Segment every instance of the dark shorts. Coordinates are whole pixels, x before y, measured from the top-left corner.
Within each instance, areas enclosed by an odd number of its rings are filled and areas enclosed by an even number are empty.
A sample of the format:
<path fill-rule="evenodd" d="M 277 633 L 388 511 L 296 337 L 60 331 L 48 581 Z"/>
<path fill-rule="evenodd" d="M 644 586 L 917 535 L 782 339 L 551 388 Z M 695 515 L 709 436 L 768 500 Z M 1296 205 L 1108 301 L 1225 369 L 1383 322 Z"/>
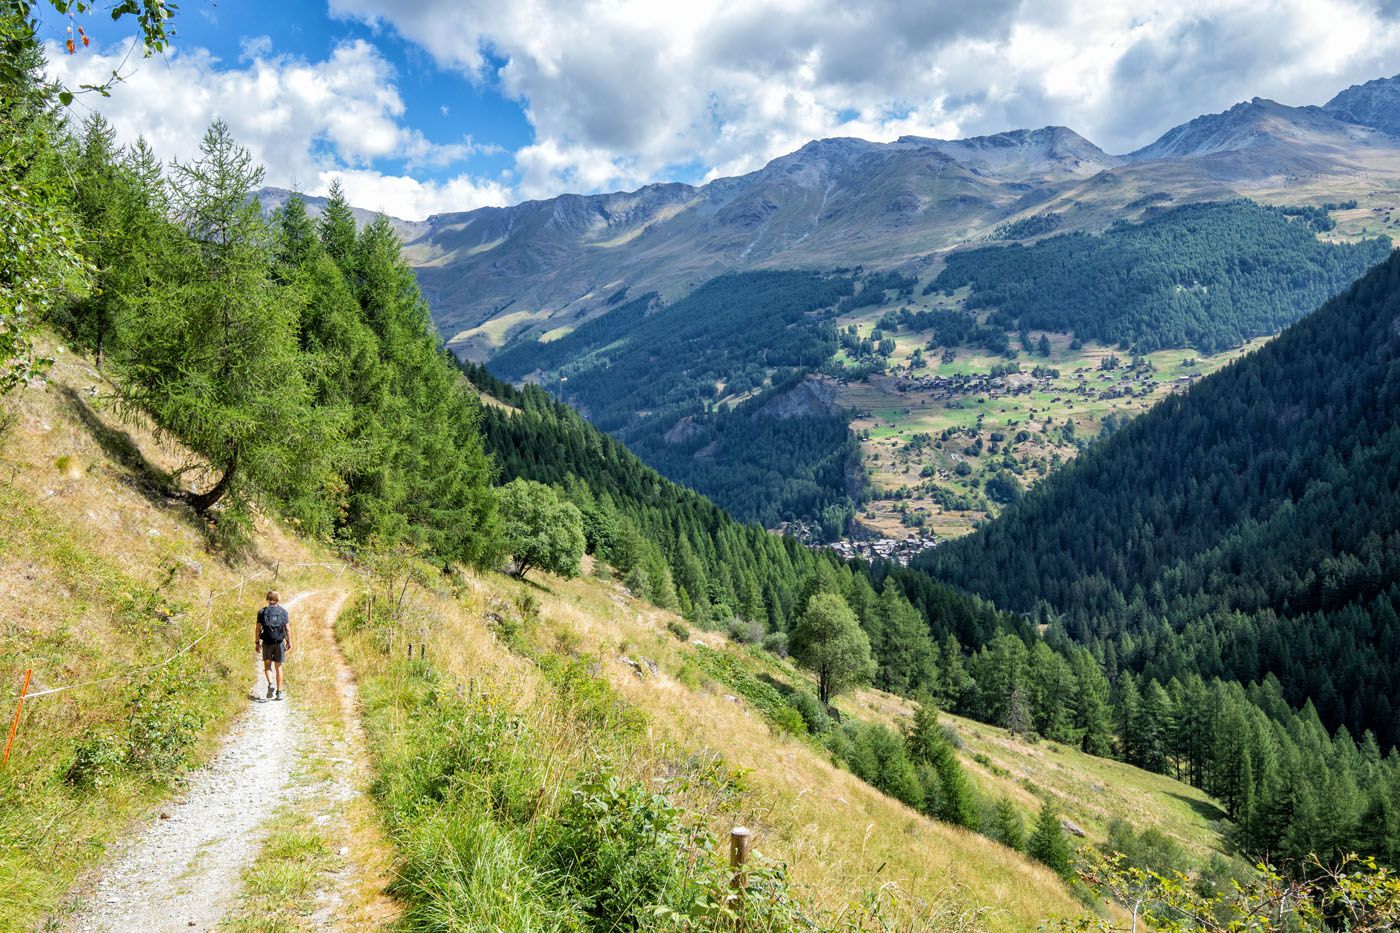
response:
<path fill-rule="evenodd" d="M 262 641 L 262 657 L 265 662 L 270 662 L 283 663 L 285 659 L 285 649 L 286 645 L 285 641 L 279 642 L 274 642 Z"/>

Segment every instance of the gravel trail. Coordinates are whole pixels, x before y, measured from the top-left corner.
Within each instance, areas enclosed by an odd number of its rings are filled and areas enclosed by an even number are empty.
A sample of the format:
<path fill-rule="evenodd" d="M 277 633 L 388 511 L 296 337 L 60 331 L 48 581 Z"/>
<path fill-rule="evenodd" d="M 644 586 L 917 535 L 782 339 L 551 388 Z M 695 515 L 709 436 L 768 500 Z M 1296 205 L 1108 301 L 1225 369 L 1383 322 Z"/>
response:
<path fill-rule="evenodd" d="M 287 786 L 314 727 L 298 708 L 294 692 L 288 701 L 255 701 L 235 719 L 213 761 L 189 775 L 186 792 L 163 808 L 158 819 L 119 846 L 81 908 L 70 920 L 70 929 L 84 933 L 208 930 L 216 926 L 235 902 L 241 888 L 241 871 L 255 859 L 264 835 L 262 824 L 289 795 L 278 790 Z M 327 613 L 323 605 L 307 620 L 315 626 L 330 626 L 341 599 Z M 256 700 L 264 694 L 260 660 L 252 670 L 257 679 L 250 697 Z M 315 594 L 302 593 L 287 601 L 289 610 Z"/>

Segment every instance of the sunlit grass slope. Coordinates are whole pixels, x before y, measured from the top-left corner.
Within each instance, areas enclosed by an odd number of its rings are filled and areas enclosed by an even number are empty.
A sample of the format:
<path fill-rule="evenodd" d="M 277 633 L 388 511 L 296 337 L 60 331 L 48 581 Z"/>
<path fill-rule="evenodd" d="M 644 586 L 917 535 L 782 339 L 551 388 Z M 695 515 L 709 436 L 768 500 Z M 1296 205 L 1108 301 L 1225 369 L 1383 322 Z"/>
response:
<path fill-rule="evenodd" d="M 1044 918 L 1077 914 L 1083 908 L 1050 871 L 982 836 L 928 819 L 832 764 L 824 750 L 772 727 L 762 715 L 699 671 L 693 661 L 697 639 L 722 649 L 723 637 L 698 631 L 680 638 L 677 617 L 631 599 L 617 584 L 588 576 L 568 583 L 542 576 L 540 587 L 493 576 L 474 579 L 459 593 L 421 594 L 395 626 L 365 624 L 363 613 L 347 618 L 345 640 L 366 692 L 368 722 L 385 801 L 407 864 L 409 917 L 428 929 L 448 915 L 462 924 L 468 872 L 447 825 L 434 840 L 406 815 L 403 777 L 439 738 L 420 733 L 417 723 L 430 714 L 424 693 L 515 715 L 542 760 L 517 763 L 540 789 L 538 799 L 515 800 L 517 790 L 492 791 L 502 810 L 525 806 L 526 821 L 477 826 L 525 870 L 532 852 L 563 804 L 560 791 L 600 761 L 622 780 L 678 789 L 676 801 L 721 839 L 734 824 L 753 829 L 758 853 L 788 865 L 796 896 L 811 915 L 840 928 L 877 929 L 877 912 L 898 929 L 1032 930 Z M 589 702 L 595 680 L 616 700 L 615 720 L 590 720 Z M 427 644 L 427 660 L 406 661 L 405 640 Z M 424 869 L 435 858 L 446 867 L 437 874 Z M 396 649 L 388 653 L 388 627 L 394 627 Z M 527 904 L 502 905 L 531 916 Z M 477 778 L 494 788 L 499 775 Z"/>
<path fill-rule="evenodd" d="M 295 566 L 326 559 L 269 524 L 261 524 L 240 558 L 221 557 L 185 508 L 165 502 L 152 478 L 182 461 L 176 448 L 158 443 L 144 425 L 120 422 L 103 399 L 110 389 L 88 363 L 51 341 L 43 349 L 57 360 L 47 385 L 30 387 L 0 402 L 0 528 L 0 717 L 8 733 L 25 670 L 33 669 L 30 693 L 97 680 L 102 682 L 33 698 L 26 704 L 8 767 L 0 772 L 0 929 L 26 929 L 58 907 L 84 870 L 100 861 L 108 844 L 177 787 L 179 774 L 212 752 L 217 734 L 240 705 L 250 680 L 250 612 L 281 566 L 277 587 L 289 592 L 321 586 L 330 575 L 324 568 Z M 208 635 L 165 667 L 144 670 L 199 638 Z"/>

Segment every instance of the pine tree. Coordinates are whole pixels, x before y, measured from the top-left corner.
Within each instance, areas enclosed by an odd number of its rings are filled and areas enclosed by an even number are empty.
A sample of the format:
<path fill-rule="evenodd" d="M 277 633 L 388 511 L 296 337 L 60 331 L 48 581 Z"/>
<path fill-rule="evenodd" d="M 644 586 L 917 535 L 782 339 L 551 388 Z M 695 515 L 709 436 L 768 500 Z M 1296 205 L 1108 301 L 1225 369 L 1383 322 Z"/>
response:
<path fill-rule="evenodd" d="M 967 702 L 972 692 L 974 685 L 966 667 L 961 647 L 955 636 L 950 633 L 944 641 L 940 655 L 939 671 L 940 676 L 936 689 L 935 696 L 940 706 L 953 712 L 962 712 L 966 710 Z"/>
<path fill-rule="evenodd" d="M 327 253 L 342 271 L 353 281 L 356 275 L 357 227 L 352 208 L 346 199 L 340 179 L 336 178 L 331 181 L 326 205 L 316 224 L 320 239 Z"/>
<path fill-rule="evenodd" d="M 1003 795 L 995 802 L 987 834 L 992 838 L 1011 848 L 1019 851 L 1024 849 L 1027 843 L 1024 822 L 1018 809 L 1009 797 Z"/>
<path fill-rule="evenodd" d="M 977 811 L 975 796 L 953 746 L 938 720 L 936 707 L 928 697 L 923 697 L 916 708 L 913 722 L 906 740 L 910 757 L 915 764 L 929 766 L 936 781 L 936 793 L 925 792 L 929 812 L 939 819 L 961 826 L 972 827 L 976 825 Z"/>
<path fill-rule="evenodd" d="M 1068 878 L 1071 874 L 1073 857 L 1068 841 L 1062 829 L 1057 810 L 1048 798 L 1043 804 L 1036 821 L 1034 829 L 1026 844 L 1026 851 L 1028 855 L 1046 865 L 1063 878 Z"/>
<path fill-rule="evenodd" d="M 1078 648 L 1071 656 L 1071 664 L 1075 678 L 1076 691 L 1074 699 L 1074 724 L 1081 733 L 1081 746 L 1087 753 L 1107 757 L 1113 753 L 1113 722 L 1110 701 L 1110 685 L 1104 673 L 1090 653 Z"/>
<path fill-rule="evenodd" d="M 1138 765 L 1142 760 L 1141 745 L 1138 732 L 1141 721 L 1140 716 L 1141 698 L 1136 677 L 1130 672 L 1125 672 L 1119 676 L 1117 694 L 1117 728 L 1119 740 L 1120 755 L 1124 761 Z"/>
<path fill-rule="evenodd" d="M 1167 691 L 1154 679 L 1146 685 L 1133 727 L 1133 731 L 1141 766 L 1154 772 L 1166 773 L 1168 764 L 1169 736 L 1175 732 L 1175 711 Z"/>

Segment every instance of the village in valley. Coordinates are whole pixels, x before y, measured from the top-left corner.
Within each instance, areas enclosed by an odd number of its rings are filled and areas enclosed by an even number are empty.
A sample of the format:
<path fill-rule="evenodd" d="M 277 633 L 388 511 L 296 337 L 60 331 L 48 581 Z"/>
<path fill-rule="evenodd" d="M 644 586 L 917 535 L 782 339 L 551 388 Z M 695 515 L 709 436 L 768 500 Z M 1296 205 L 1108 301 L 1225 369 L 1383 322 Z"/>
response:
<path fill-rule="evenodd" d="M 852 428 L 859 438 L 868 494 L 856 513 L 851 535 L 827 544 L 842 555 L 907 563 L 915 554 L 968 532 L 1020 498 L 1026 490 L 1092 442 L 1148 408 L 1166 394 L 1179 391 L 1265 342 L 1265 337 L 1213 356 L 1180 349 L 1137 355 L 1123 349 L 1075 341 L 1071 335 L 1036 332 L 1020 335 L 1010 354 L 993 354 L 979 348 L 933 346 L 930 334 L 895 325 L 888 305 L 840 318 L 837 327 L 886 350 L 882 369 L 853 378 L 826 377 L 834 391 L 833 403 L 853 414 Z M 817 543 L 821 538 L 816 529 L 791 529 L 799 538 Z M 838 353 L 837 364 L 855 363 L 851 356 Z"/>

